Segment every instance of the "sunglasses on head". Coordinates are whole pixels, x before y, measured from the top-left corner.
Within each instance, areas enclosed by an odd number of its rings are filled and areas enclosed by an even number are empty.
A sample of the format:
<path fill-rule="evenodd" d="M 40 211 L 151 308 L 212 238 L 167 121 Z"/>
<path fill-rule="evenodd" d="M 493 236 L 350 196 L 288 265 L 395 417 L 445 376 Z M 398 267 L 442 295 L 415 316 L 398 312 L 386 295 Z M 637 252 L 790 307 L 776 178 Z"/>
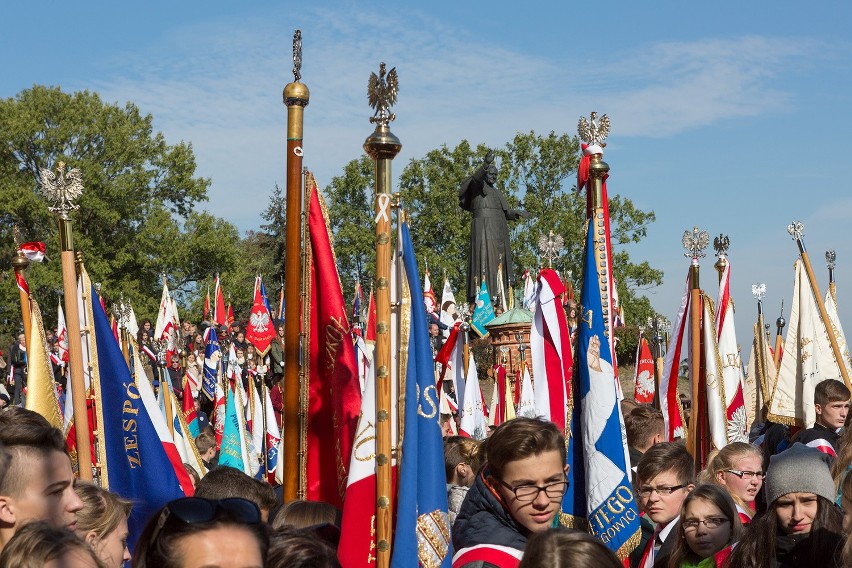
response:
<path fill-rule="evenodd" d="M 222 514 L 240 523 L 255 525 L 261 522 L 260 510 L 255 503 L 241 498 L 229 498 L 218 500 L 213 500 L 195 497 L 188 497 L 175 500 L 166 505 L 159 517 L 150 542 L 155 541 L 167 523 L 177 521 L 187 525 L 202 524 L 216 520 Z"/>

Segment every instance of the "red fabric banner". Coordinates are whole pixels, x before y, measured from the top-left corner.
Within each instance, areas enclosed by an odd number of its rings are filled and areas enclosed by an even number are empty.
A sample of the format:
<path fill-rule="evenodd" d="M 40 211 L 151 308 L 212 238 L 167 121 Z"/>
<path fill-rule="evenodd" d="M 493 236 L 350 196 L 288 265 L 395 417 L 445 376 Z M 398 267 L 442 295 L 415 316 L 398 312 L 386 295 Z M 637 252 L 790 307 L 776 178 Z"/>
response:
<path fill-rule="evenodd" d="M 275 327 L 273 323 L 271 315 L 268 310 L 261 294 L 260 277 L 257 277 L 253 304 L 246 329 L 246 338 L 255 346 L 256 350 L 261 356 L 265 356 L 269 350 L 272 342 L 275 338 Z"/>
<path fill-rule="evenodd" d="M 310 306 L 309 381 L 306 462 L 307 500 L 326 501 L 338 507 L 342 507 L 342 497 L 346 488 L 351 454 L 361 403 L 360 385 L 355 352 L 351 345 L 349 324 L 328 228 L 327 214 L 312 176 L 308 176 L 310 194 L 308 223 L 310 248 L 308 276 L 310 280 Z"/>

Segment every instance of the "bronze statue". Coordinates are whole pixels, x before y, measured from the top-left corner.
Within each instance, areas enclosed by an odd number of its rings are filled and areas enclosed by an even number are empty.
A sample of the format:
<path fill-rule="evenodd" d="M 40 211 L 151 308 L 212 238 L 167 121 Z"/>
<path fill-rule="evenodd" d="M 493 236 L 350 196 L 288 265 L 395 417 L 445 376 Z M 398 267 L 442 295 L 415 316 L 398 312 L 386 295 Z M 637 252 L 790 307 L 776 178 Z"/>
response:
<path fill-rule="evenodd" d="M 506 198 L 499 189 L 494 186 L 497 179 L 497 169 L 495 165 L 493 152 L 489 151 L 484 162 L 473 175 L 465 179 L 461 184 L 459 190 L 459 207 L 473 213 L 471 229 L 467 276 L 467 299 L 469 303 L 476 298 L 479 292 L 478 286 L 484 276 L 490 295 L 496 295 L 498 290 L 498 265 L 502 263 L 502 277 L 504 290 L 508 293 L 509 274 L 513 268 L 509 232 L 507 220 L 529 219 L 529 212 L 509 208 Z"/>

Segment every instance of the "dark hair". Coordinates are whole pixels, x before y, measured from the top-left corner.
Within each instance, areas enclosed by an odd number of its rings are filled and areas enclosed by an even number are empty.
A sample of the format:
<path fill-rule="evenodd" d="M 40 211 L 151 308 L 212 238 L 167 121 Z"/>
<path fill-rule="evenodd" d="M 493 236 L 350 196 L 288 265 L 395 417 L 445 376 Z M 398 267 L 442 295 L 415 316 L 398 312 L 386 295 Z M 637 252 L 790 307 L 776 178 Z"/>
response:
<path fill-rule="evenodd" d="M 568 568 L 592 566 L 596 568 L 622 568 L 622 564 L 616 555 L 599 539 L 584 532 L 560 527 L 533 534 L 527 542 L 523 557 L 517 568 L 536 568 L 540 567 L 557 568 Z"/>
<path fill-rule="evenodd" d="M 779 530 L 776 499 L 769 507 L 765 514 L 753 521 L 733 551 L 729 561 L 729 568 L 760 568 L 773 566 L 776 555 L 776 541 Z M 804 560 L 806 566 L 834 566 L 834 558 L 837 541 L 842 533 L 842 513 L 833 503 L 821 496 L 817 496 L 817 513 L 812 523 L 810 536 L 811 544 L 810 549 L 812 556 Z"/>
<path fill-rule="evenodd" d="M 507 464 L 511 462 L 520 460 L 550 451 L 556 451 L 560 453 L 562 463 L 565 463 L 566 453 L 565 439 L 554 423 L 536 418 L 529 418 L 520 417 L 506 422 L 496 428 L 488 440 L 487 449 L 487 459 L 491 474 L 500 479 Z"/>
<path fill-rule="evenodd" d="M 271 524 L 273 529 L 289 526 L 298 529 L 323 524 L 332 524 L 340 527 L 341 511 L 336 507 L 326 502 L 302 500 L 294 500 L 289 502 L 279 510 Z"/>
<path fill-rule="evenodd" d="M 0 481 L 0 495 L 17 496 L 29 478 L 25 469 L 33 464 L 26 463 L 24 456 L 34 456 L 44 459 L 52 452 L 56 451 L 67 455 L 65 439 L 61 431 L 51 426 L 44 417 L 33 411 L 18 407 L 12 407 L 0 414 L 0 442 L 5 448 L 9 458 L 6 474 Z"/>
<path fill-rule="evenodd" d="M 628 445 L 639 450 L 644 450 L 648 448 L 650 439 L 656 434 L 661 433 L 664 429 L 664 418 L 662 412 L 649 405 L 638 405 L 624 416 L 627 439 Z"/>
<path fill-rule="evenodd" d="M 95 565 L 102 568 L 103 564 L 88 544 L 73 532 L 67 530 L 56 528 L 43 521 L 38 521 L 26 524 L 17 530 L 3 548 L 0 554 L 0 566 L 12 568 L 42 568 L 49 561 L 58 559 L 68 552 L 75 550 L 79 550 L 90 556 Z"/>
<path fill-rule="evenodd" d="M 694 460 L 683 445 L 675 442 L 665 442 L 653 446 L 646 451 L 637 466 L 637 483 L 647 482 L 665 472 L 671 471 L 675 473 L 679 483 L 685 484 L 694 483 L 695 479 L 695 471 Z"/>
<path fill-rule="evenodd" d="M 178 521 L 170 522 L 171 516 L 164 518 L 164 511 L 172 504 L 170 503 L 156 512 L 147 523 L 138 540 L 133 553 L 132 566 L 136 568 L 180 568 L 182 560 L 177 543 L 184 537 L 226 527 L 244 530 L 256 538 L 265 566 L 269 545 L 269 538 L 267 528 L 263 523 L 251 524 L 244 522 L 235 514 L 224 508 L 217 507 L 211 521 L 194 523 Z"/>
<path fill-rule="evenodd" d="M 335 549 L 322 539 L 318 538 L 308 531 L 286 526 L 274 530 L 270 535 L 270 544 L 268 556 L 265 566 L 269 568 L 340 568 Z"/>
<path fill-rule="evenodd" d="M 716 506 L 729 521 L 731 531 L 728 545 L 739 540 L 742 530 L 742 526 L 735 503 L 727 491 L 719 485 L 711 484 L 703 484 L 695 487 L 693 491 L 689 493 L 682 503 L 679 519 L 683 520 L 687 507 L 692 501 L 699 499 L 709 502 Z M 678 522 L 675 534 L 671 535 L 674 539 L 674 544 L 667 564 L 668 568 L 678 568 L 687 561 L 698 561 L 702 560 L 691 549 L 686 541 L 682 524 Z"/>
<path fill-rule="evenodd" d="M 206 474 L 197 485 L 194 496 L 209 499 L 243 498 L 256 504 L 261 511 L 269 512 L 278 505 L 274 490 L 269 484 L 256 480 L 239 470 L 226 466 L 219 466 Z"/>
<path fill-rule="evenodd" d="M 836 379 L 827 379 L 820 382 L 815 386 L 814 393 L 814 404 L 824 406 L 829 403 L 834 402 L 848 401 L 852 395 L 844 383 Z"/>
<path fill-rule="evenodd" d="M 481 466 L 482 458 L 480 451 L 480 443 L 474 439 L 461 436 L 449 436 L 444 441 L 444 449 L 445 471 L 447 483 L 451 482 L 456 466 L 461 463 L 466 463 L 470 466 L 474 473 L 478 472 Z"/>

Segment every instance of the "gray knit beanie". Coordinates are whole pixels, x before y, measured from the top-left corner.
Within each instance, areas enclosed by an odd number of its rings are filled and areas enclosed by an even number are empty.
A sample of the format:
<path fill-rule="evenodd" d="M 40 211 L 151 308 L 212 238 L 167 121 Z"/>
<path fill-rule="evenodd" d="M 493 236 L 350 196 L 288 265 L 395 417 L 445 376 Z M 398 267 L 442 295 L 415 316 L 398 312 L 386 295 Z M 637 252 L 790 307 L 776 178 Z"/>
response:
<path fill-rule="evenodd" d="M 830 457 L 816 449 L 797 442 L 781 453 L 771 456 L 765 482 L 767 503 L 771 505 L 775 500 L 784 495 L 795 492 L 812 493 L 825 498 L 830 502 L 834 503 L 837 493 L 836 488 L 830 470 Z"/>

